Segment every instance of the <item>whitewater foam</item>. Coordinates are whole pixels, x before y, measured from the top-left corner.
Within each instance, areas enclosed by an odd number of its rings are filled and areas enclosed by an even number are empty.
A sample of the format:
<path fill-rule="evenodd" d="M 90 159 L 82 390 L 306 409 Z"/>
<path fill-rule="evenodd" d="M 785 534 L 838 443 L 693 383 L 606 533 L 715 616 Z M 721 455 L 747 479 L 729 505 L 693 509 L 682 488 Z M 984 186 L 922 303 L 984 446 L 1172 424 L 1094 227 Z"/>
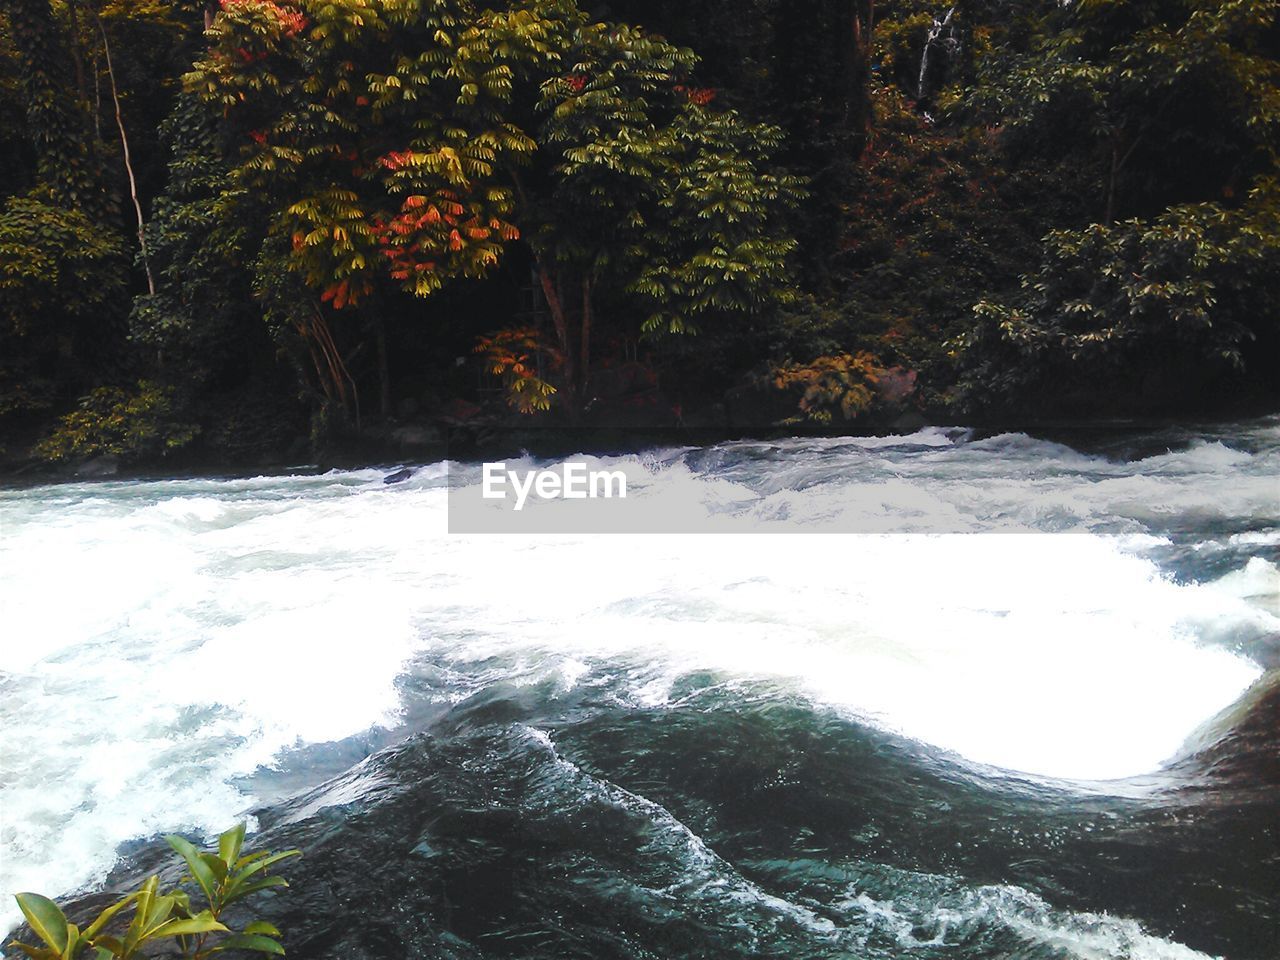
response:
<path fill-rule="evenodd" d="M 1109 779 L 1147 773 L 1175 754 L 1198 726 L 1234 701 L 1260 675 L 1244 640 L 1278 628 L 1265 596 L 1276 567 L 1247 553 L 1270 548 L 1280 517 L 1274 486 L 1275 454 L 1198 448 L 1135 464 L 1115 463 L 1018 436 L 970 443 L 964 431 L 931 431 L 895 441 L 789 441 L 600 459 L 637 472 L 639 493 L 692 501 L 733 529 L 812 530 L 843 511 L 884 519 L 909 495 L 934 519 L 980 531 L 1011 520 L 1031 534 L 1020 536 L 891 535 L 844 538 L 783 534 L 733 536 L 482 538 L 446 537 L 446 465 L 434 465 L 394 488 L 372 469 L 313 477 L 70 486 L 0 493 L 0 591 L 6 640 L 1 649 L 0 929 L 15 920 L 10 893 L 27 888 L 55 895 L 101 881 L 123 842 L 169 830 L 214 834 L 255 804 L 242 779 L 292 747 L 347 738 L 376 725 L 395 726 L 403 706 L 396 678 L 420 660 L 446 668 L 428 695 L 452 701 L 498 679 L 549 680 L 561 691 L 607 676 L 612 697 L 652 710 L 674 701 L 681 678 L 700 670 L 729 681 L 769 680 L 823 705 L 980 763 L 1050 778 Z M 1143 552 L 1165 538 L 1168 520 L 1233 526 L 1239 568 L 1217 586 L 1170 581 Z"/>
<path fill-rule="evenodd" d="M 1029 890 L 1008 884 L 967 888 L 947 879 L 885 870 L 896 875 L 901 895 L 889 900 L 877 899 L 854 885 L 840 904 L 850 924 L 860 930 L 859 941 L 864 948 L 874 935 L 894 942 L 897 956 L 935 955 L 933 948 L 948 948 L 1007 931 L 1017 936 L 1022 951 L 1016 955 L 1041 956 L 1037 948 L 1047 948 L 1050 956 L 1086 960 L 1214 960 L 1210 956 L 1172 940 L 1153 935 L 1132 919 L 1095 913 L 1059 911 Z"/>

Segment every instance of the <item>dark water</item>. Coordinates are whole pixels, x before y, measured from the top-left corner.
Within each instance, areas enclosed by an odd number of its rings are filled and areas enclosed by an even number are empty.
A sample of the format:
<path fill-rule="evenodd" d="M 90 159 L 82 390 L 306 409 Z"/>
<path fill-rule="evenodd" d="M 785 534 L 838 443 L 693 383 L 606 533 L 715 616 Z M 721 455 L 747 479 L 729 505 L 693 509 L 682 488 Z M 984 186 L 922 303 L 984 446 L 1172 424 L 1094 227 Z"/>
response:
<path fill-rule="evenodd" d="M 91 853 L 120 887 L 162 862 L 161 848 L 124 824 L 131 811 L 161 829 L 215 830 L 244 809 L 257 820 L 252 843 L 305 850 L 288 868 L 292 889 L 261 901 L 295 958 L 1025 958 L 1029 960 L 1271 960 L 1280 955 L 1280 636 L 1276 564 L 1280 558 L 1279 423 L 1273 420 L 1114 441 L 1086 451 L 1016 436 L 975 442 L 961 432 L 927 434 L 895 446 L 801 442 L 656 454 L 649 469 L 680 484 L 734 482 L 765 497 L 794 491 L 855 511 L 846 478 L 882 473 L 937 493 L 937 501 L 1083 535 L 873 538 L 708 537 L 643 546 L 628 538 L 550 543 L 452 541 L 414 525 L 442 503 L 430 475 L 390 492 L 373 471 L 319 478 L 27 490 L 8 501 L 20 535 L 148 559 L 152 587 L 98 597 L 100 608 L 48 619 L 56 645 L 8 658 L 3 679 L 15 729 L 53 693 L 84 697 L 97 714 L 60 713 L 46 742 L 46 788 L 37 795 L 8 787 L 5 842 L 14 883 L 92 883 L 65 865 L 69 853 Z M 69 667 L 103 662 L 104 650 L 141 692 L 95 703 Z M 131 789 L 83 761 L 121 742 L 139 757 Z M 242 683 L 207 693 L 210 665 L 248 660 Z M 176 693 L 162 683 L 184 679 L 201 693 Z M 157 558 L 158 543 L 193 544 Z M 106 733 L 84 732 L 95 714 Z"/>
<path fill-rule="evenodd" d="M 1224 741 L 1173 771 L 1104 789 L 1030 781 L 969 765 L 762 689 L 726 700 L 713 686 L 692 691 L 680 706 L 643 714 L 584 699 L 547 713 L 547 691 L 494 688 L 439 717 L 420 734 L 355 766 L 319 791 L 259 813 L 269 843 L 307 848 L 300 885 L 272 909 L 282 926 L 306 933 L 292 942 L 295 956 L 689 957 L 1192 957 L 1191 948 L 1215 955 L 1265 958 L 1275 956 L 1280 843 L 1277 834 L 1277 691 L 1262 696 Z"/>

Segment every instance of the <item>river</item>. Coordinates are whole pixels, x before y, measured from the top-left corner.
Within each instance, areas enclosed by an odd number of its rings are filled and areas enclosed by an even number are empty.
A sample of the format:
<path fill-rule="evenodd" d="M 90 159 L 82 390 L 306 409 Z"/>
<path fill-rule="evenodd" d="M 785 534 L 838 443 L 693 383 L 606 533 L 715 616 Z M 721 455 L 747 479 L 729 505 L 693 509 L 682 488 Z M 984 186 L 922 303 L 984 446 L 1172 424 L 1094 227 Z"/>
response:
<path fill-rule="evenodd" d="M 0 491 L 0 930 L 16 925 L 13 891 L 66 895 L 132 879 L 152 862 L 161 832 L 209 836 L 248 816 L 254 841 L 303 847 L 291 891 L 271 903 L 293 957 L 809 957 L 1091 960 L 1274 960 L 1280 937 L 1280 417 L 1245 422 L 1092 435 L 1072 443 L 934 427 L 900 438 L 797 439 L 660 450 L 596 461 L 629 472 L 635 499 L 678 500 L 720 533 L 506 536 L 448 534 L 447 486 L 477 468 L 427 463 L 408 482 L 385 486 L 383 468 L 271 477 L 70 484 Z"/>

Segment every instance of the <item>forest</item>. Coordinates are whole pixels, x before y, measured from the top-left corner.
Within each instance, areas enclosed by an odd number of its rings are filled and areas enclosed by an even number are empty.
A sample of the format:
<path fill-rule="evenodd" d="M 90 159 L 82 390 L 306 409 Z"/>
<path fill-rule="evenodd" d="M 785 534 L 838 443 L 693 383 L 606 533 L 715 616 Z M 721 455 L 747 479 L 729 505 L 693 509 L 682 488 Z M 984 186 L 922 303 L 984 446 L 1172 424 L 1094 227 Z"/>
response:
<path fill-rule="evenodd" d="M 384 454 L 434 444 L 449 428 L 609 426 L 736 433 L 883 430 L 905 420 L 1027 423 L 1058 418 L 1200 416 L 1270 409 L 1280 391 L 1280 32 L 1277 0 L 255 0 L 5 0 L 0 20 L 0 460 L 9 471 L 109 457 L 133 465 L 237 465 Z"/>

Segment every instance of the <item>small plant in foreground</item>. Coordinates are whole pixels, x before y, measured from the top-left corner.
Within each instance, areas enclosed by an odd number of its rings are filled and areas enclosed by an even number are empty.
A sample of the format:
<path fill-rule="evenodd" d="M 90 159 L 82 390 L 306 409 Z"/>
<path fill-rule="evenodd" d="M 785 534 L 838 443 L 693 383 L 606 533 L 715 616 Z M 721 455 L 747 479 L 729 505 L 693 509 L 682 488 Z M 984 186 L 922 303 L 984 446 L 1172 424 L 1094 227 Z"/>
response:
<path fill-rule="evenodd" d="M 285 952 L 279 942 L 280 932 L 266 921 L 254 920 L 235 932 L 221 920 L 225 908 L 260 890 L 289 886 L 282 877 L 268 875 L 267 870 L 280 861 L 300 854 L 297 850 L 274 853 L 266 851 L 240 856 L 246 827 L 243 823 L 220 836 L 216 852 L 202 851 L 183 838 L 168 835 L 167 842 L 184 859 L 189 871 L 179 884 L 194 883 L 206 906 L 196 912 L 191 896 L 179 888 L 162 893 L 158 876 L 150 876 L 139 889 L 103 910 L 83 931 L 68 920 L 60 908 L 48 898 L 32 893 L 17 893 L 16 899 L 32 931 L 44 942 L 40 947 L 14 941 L 11 945 L 33 960 L 124 960 L 149 956 L 149 949 L 162 941 L 175 945 L 182 960 L 203 960 L 225 952 L 240 951 L 283 956 Z M 132 920 L 125 927 L 123 914 L 132 906 Z"/>

